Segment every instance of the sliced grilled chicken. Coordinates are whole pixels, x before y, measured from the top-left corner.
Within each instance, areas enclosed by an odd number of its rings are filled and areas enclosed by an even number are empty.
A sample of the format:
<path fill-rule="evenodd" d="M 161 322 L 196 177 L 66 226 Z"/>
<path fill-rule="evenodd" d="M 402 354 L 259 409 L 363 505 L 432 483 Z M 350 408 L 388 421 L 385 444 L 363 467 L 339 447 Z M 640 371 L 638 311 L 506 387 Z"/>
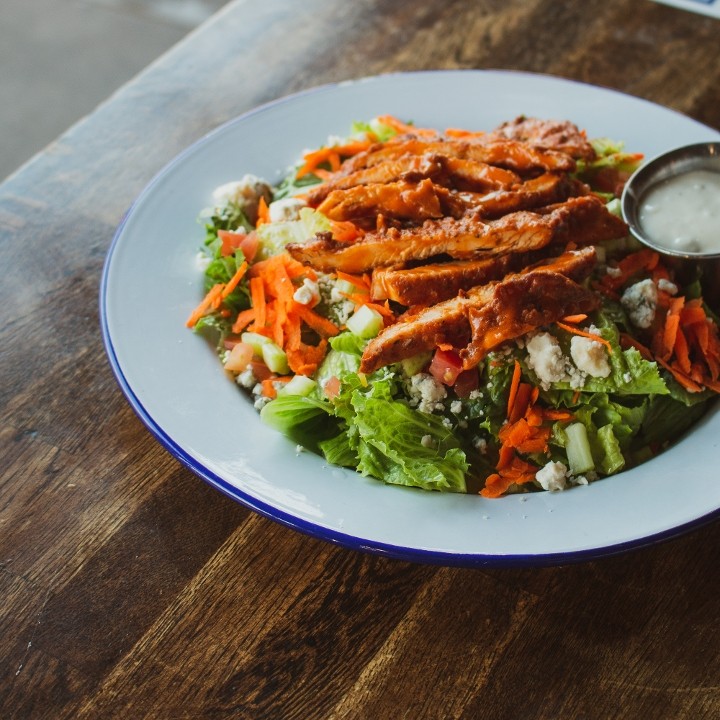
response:
<path fill-rule="evenodd" d="M 599 298 L 596 294 L 561 274 L 540 268 L 521 275 L 513 276 L 497 284 L 489 301 L 481 304 L 471 304 L 468 308 L 468 316 L 471 332 L 471 342 L 461 352 L 464 370 L 476 366 L 490 351 L 508 341 L 519 337 L 535 329 L 555 322 L 568 315 L 591 312 L 599 306 Z"/>
<path fill-rule="evenodd" d="M 509 170 L 473 160 L 449 157 L 429 153 L 418 155 L 404 155 L 346 174 L 341 171 L 325 182 L 310 189 L 306 196 L 308 204 L 316 208 L 331 192 L 374 183 L 387 183 L 402 180 L 417 182 L 426 178 L 432 179 L 435 183 L 460 190 L 486 192 L 497 190 L 506 190 L 522 182 L 520 176 Z"/>
<path fill-rule="evenodd" d="M 555 319 L 580 312 L 587 312 L 596 306 L 597 297 L 591 292 L 576 284 L 589 275 L 596 261 L 594 247 L 578 251 L 572 251 L 496 282 L 473 288 L 466 293 L 433 305 L 387 327 L 366 346 L 359 369 L 366 373 L 413 356 L 442 344 L 449 344 L 455 347 L 464 347 L 472 342 L 477 344 L 477 349 L 471 343 L 466 366 L 479 362 L 486 347 L 473 331 L 469 312 L 473 307 L 476 312 L 496 300 L 492 306 L 497 313 L 508 311 L 512 319 L 504 330 L 502 315 L 498 314 L 495 320 L 498 330 L 494 336 L 492 348 L 517 335 L 507 335 L 529 318 L 544 319 L 540 324 L 547 324 L 553 310 L 562 311 Z M 543 288 L 556 296 L 546 301 L 537 299 Z M 501 308 L 501 302 L 507 302 L 512 298 L 517 307 Z M 516 288 L 524 288 L 529 294 L 526 302 Z M 486 315 L 482 315 L 476 324 L 481 328 L 486 321 Z M 553 276 L 549 279 L 532 280 L 536 275 Z M 533 303 L 538 304 L 539 312 L 532 316 Z M 499 289 L 509 282 L 509 290 Z M 518 278 L 529 278 L 522 281 L 518 284 Z M 558 281 L 555 276 L 564 278 Z"/>
<path fill-rule="evenodd" d="M 379 214 L 391 219 L 404 220 L 420 223 L 427 219 L 443 217 L 440 200 L 435 186 L 431 180 L 427 179 L 415 184 L 404 181 L 385 183 L 374 183 L 357 186 L 344 190 L 333 190 L 318 207 L 318 211 L 335 221 L 352 221 L 369 217 L 374 218 Z"/>
<path fill-rule="evenodd" d="M 427 154 L 471 160 L 521 172 L 532 171 L 574 171 L 576 162 L 567 154 L 551 150 L 543 150 L 515 140 L 499 138 L 465 139 L 423 139 L 412 136 L 405 136 L 394 141 L 374 146 L 345 161 L 340 172 L 344 175 L 364 168 L 368 168 L 386 161 L 400 158 L 406 155 L 420 155 Z"/>
<path fill-rule="evenodd" d="M 495 191 L 487 194 L 465 191 L 457 191 L 438 188 L 437 193 L 440 198 L 444 214 L 457 218 L 469 213 L 474 213 L 483 218 L 496 218 L 509 213 L 559 203 L 571 197 L 586 194 L 586 187 L 565 174 L 546 173 L 508 189 Z"/>
<path fill-rule="evenodd" d="M 460 290 L 464 290 L 501 278 L 508 272 L 522 267 L 525 254 L 509 254 L 479 260 L 453 261 L 442 263 L 432 263 L 408 269 L 378 268 L 373 271 L 370 295 L 375 300 L 391 300 L 407 306 L 431 305 L 456 296 Z"/>
<path fill-rule="evenodd" d="M 593 160 L 596 156 L 595 150 L 588 141 L 586 135 L 575 125 L 568 121 L 546 120 L 521 116 L 512 121 L 504 123 L 493 131 L 489 136 L 502 137 L 528 143 L 534 147 L 546 150 L 553 150 L 566 153 L 577 159 Z"/>
<path fill-rule="evenodd" d="M 287 250 L 296 259 L 324 272 L 341 271 L 351 273 L 363 273 L 373 268 L 402 265 L 410 261 L 427 259 L 437 255 L 446 254 L 455 259 L 467 259 L 477 256 L 532 251 L 548 246 L 552 241 L 563 242 L 573 241 L 580 245 L 598 242 L 597 236 L 602 234 L 593 227 L 585 227 L 589 219 L 596 218 L 599 213 L 609 215 L 603 204 L 592 196 L 583 196 L 554 206 L 551 210 L 540 212 L 521 211 L 508 214 L 499 219 L 486 222 L 471 216 L 455 219 L 428 220 L 422 226 L 404 229 L 390 228 L 365 234 L 360 240 L 349 244 L 336 241 L 327 236 L 319 236 L 309 242 L 288 244 Z M 618 231 L 613 222 L 608 230 Z M 594 239 L 587 241 L 585 233 Z M 607 239 L 618 235 L 610 233 Z"/>

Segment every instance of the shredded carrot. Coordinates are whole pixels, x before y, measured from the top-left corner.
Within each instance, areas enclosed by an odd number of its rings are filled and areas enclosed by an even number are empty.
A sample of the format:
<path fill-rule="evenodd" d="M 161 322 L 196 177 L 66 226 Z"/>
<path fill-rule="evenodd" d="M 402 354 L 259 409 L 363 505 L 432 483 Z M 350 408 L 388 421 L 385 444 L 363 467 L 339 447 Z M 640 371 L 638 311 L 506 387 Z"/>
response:
<path fill-rule="evenodd" d="M 193 311 L 186 322 L 186 326 L 190 328 L 194 327 L 198 321 L 222 299 L 222 291 L 224 286 L 221 282 L 212 286 L 200 303 Z"/>
<path fill-rule="evenodd" d="M 561 421 L 570 420 L 574 418 L 574 414 L 569 411 L 565 410 L 547 408 L 543 410 L 544 416 L 548 419 L 555 421 Z"/>
<path fill-rule="evenodd" d="M 338 279 L 343 280 L 351 284 L 360 289 L 368 290 L 369 292 L 370 287 L 370 283 L 365 277 L 354 275 L 349 274 L 338 270 L 335 274 Z"/>
<path fill-rule="evenodd" d="M 573 324 L 581 323 L 587 319 L 587 314 L 578 314 L 574 315 L 570 315 L 562 318 L 563 322 Z"/>
<path fill-rule="evenodd" d="M 677 381 L 687 390 L 692 393 L 698 392 L 702 392 L 702 387 L 695 382 L 681 371 L 671 365 L 661 358 L 657 357 L 657 362 L 670 372 Z"/>
<path fill-rule="evenodd" d="M 610 354 L 612 353 L 612 347 L 610 342 L 601 336 L 596 334 L 587 332 L 571 326 L 561 322 L 557 322 L 558 327 L 562 328 L 568 332 L 591 339 L 604 345 Z"/>
<path fill-rule="evenodd" d="M 255 308 L 249 308 L 238 313 L 238 315 L 232 327 L 232 333 L 241 333 L 255 318 Z"/>
<path fill-rule="evenodd" d="M 471 131 L 458 128 L 445 128 L 445 136 L 452 138 L 478 138 L 482 137 L 486 135 L 486 133 L 481 131 Z"/>
<path fill-rule="evenodd" d="M 223 299 L 227 297 L 235 288 L 246 273 L 248 266 L 247 260 L 243 262 L 230 280 L 225 286 L 221 294 Z"/>
<path fill-rule="evenodd" d="M 307 325 L 323 337 L 331 337 L 338 334 L 340 330 L 335 324 L 303 305 L 295 302 L 294 310 Z"/>
<path fill-rule="evenodd" d="M 258 206 L 256 226 L 257 227 L 263 224 L 270 222 L 270 218 L 268 205 L 266 200 L 264 196 L 261 196 Z"/>
<path fill-rule="evenodd" d="M 677 364 L 681 371 L 689 375 L 691 371 L 691 363 L 688 344 L 684 333 L 681 328 L 678 328 L 673 349 L 676 359 Z"/>
<path fill-rule="evenodd" d="M 511 413 L 508 417 L 509 422 L 515 422 L 522 417 L 524 417 L 531 403 L 532 392 L 533 388 L 529 383 L 520 383 L 517 389 L 515 401 Z"/>
<path fill-rule="evenodd" d="M 252 306 L 255 312 L 255 320 L 253 325 L 254 329 L 264 328 L 266 324 L 267 312 L 266 300 L 263 279 L 258 277 L 252 277 L 249 282 Z"/>
<path fill-rule="evenodd" d="M 389 307 L 389 303 L 386 301 L 385 305 L 377 303 L 367 302 L 366 301 L 365 305 L 381 314 L 386 319 L 393 320 L 395 316 L 393 312 Z"/>
<path fill-rule="evenodd" d="M 437 136 L 437 132 L 433 129 L 425 128 L 419 128 L 400 120 L 396 117 L 391 115 L 382 115 L 377 118 L 380 123 L 392 128 L 401 134 L 411 133 L 421 137 L 433 137 Z"/>
<path fill-rule="evenodd" d="M 507 412 L 509 418 L 512 414 L 521 378 L 521 366 L 518 360 L 515 360 L 508 398 Z"/>
<path fill-rule="evenodd" d="M 304 163 L 298 171 L 295 177 L 300 178 L 308 174 L 313 173 L 324 179 L 323 175 L 329 176 L 340 168 L 342 157 L 350 157 L 368 149 L 372 143 L 371 138 L 364 140 L 356 140 L 340 145 L 326 147 L 304 154 L 303 159 Z M 317 166 L 327 162 L 331 168 L 331 172 L 327 173 Z"/>

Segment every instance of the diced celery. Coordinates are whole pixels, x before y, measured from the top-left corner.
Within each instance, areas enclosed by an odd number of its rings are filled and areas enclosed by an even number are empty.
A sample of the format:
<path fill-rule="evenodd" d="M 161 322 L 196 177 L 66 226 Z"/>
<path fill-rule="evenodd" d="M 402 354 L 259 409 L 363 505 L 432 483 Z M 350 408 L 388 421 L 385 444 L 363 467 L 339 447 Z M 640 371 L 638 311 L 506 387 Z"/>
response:
<path fill-rule="evenodd" d="M 595 464 L 592 455 L 585 425 L 579 421 L 570 425 L 565 428 L 566 442 L 565 448 L 571 472 L 575 475 L 591 471 L 595 469 Z"/>
<path fill-rule="evenodd" d="M 278 395 L 286 395 L 307 396 L 314 390 L 317 384 L 313 379 L 303 375 L 296 375 L 278 391 Z"/>
<path fill-rule="evenodd" d="M 299 212 L 300 219 L 298 222 L 302 224 L 306 235 L 305 239 L 310 238 L 320 232 L 329 232 L 333 229 L 330 221 L 325 215 L 309 207 L 302 207 Z"/>
<path fill-rule="evenodd" d="M 407 377 L 411 377 L 419 372 L 429 364 L 432 354 L 430 350 L 426 352 L 423 352 L 401 361 L 401 365 L 403 372 Z"/>
<path fill-rule="evenodd" d="M 372 338 L 378 335 L 383 326 L 383 318 L 380 313 L 364 304 L 347 321 L 347 327 L 352 333 L 361 338 L 366 339 Z"/>
<path fill-rule="evenodd" d="M 254 355 L 258 357 L 263 357 L 263 346 L 272 342 L 270 339 L 260 334 L 252 332 L 244 332 L 241 336 L 242 342 L 252 346 Z"/>
<path fill-rule="evenodd" d="M 270 341 L 262 346 L 262 356 L 265 363 L 272 372 L 284 375 L 289 372 L 289 368 L 286 353 L 277 345 Z"/>

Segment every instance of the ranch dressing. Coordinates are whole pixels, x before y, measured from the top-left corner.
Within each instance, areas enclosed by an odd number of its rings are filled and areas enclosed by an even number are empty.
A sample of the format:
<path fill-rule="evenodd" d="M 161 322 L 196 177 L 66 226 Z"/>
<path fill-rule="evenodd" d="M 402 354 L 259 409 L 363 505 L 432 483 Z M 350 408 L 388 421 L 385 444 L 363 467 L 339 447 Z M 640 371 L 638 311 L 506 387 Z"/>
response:
<path fill-rule="evenodd" d="M 711 254 L 720 253 L 720 173 L 701 169 L 679 174 L 652 187 L 642 196 L 639 222 L 649 241 L 675 252 L 693 254 Z"/>

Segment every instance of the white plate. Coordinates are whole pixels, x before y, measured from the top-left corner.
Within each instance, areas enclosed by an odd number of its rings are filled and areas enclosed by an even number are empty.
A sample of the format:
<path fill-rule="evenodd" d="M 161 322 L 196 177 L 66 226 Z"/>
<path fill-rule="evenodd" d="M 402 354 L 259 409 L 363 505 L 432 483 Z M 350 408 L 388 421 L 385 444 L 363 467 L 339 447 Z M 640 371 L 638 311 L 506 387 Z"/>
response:
<path fill-rule="evenodd" d="M 391 486 L 327 464 L 320 458 L 304 451 L 262 424 L 247 397 L 225 376 L 210 345 L 185 328 L 185 320 L 201 296 L 202 278 L 194 259 L 204 236 L 197 213 L 211 203 L 211 190 L 248 172 L 276 182 L 304 149 L 319 146 L 331 135 L 347 133 L 352 122 L 388 112 L 422 126 L 488 129 L 519 114 L 573 120 L 593 137 L 602 136 L 625 140 L 627 149 L 651 156 L 676 145 L 720 138 L 718 133 L 675 112 L 617 92 L 545 76 L 499 71 L 451 71 L 396 74 L 321 87 L 268 104 L 225 124 L 186 150 L 158 175 L 135 202 L 117 232 L 107 258 L 101 289 L 101 317 L 107 352 L 120 385 L 139 417 L 169 451 L 212 485 L 255 510 L 299 530 L 350 547 L 417 561 L 467 565 L 551 564 L 614 553 L 672 536 L 719 515 L 720 483 L 716 482 L 720 425 L 716 407 L 675 447 L 634 470 L 561 493 L 540 493 L 489 500 L 476 496 L 431 493 Z"/>

